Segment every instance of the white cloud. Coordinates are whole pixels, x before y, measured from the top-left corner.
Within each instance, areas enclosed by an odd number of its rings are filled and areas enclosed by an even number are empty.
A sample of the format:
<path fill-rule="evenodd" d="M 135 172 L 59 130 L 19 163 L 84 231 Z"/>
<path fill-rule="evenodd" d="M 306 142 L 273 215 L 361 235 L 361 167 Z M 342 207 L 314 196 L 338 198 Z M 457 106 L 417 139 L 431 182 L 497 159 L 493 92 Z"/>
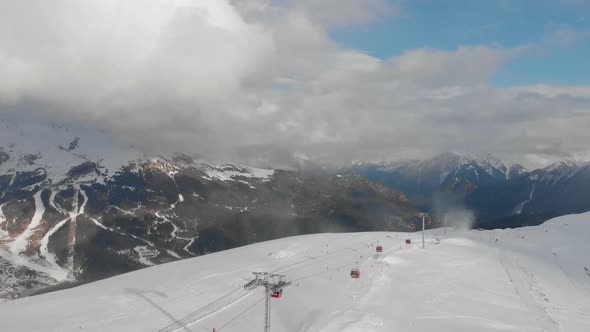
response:
<path fill-rule="evenodd" d="M 297 151 L 308 156 L 337 162 L 436 153 L 444 150 L 487 151 L 516 159 L 539 160 L 544 158 L 585 155 L 590 134 L 584 128 L 590 126 L 590 95 L 588 87 L 535 86 L 500 89 L 489 86 L 488 81 L 507 61 L 527 53 L 531 46 L 509 48 L 496 45 L 464 46 L 452 51 L 416 49 L 384 61 L 356 50 L 344 49 L 331 40 L 326 30 L 330 27 L 371 22 L 395 7 L 379 10 L 386 2 L 374 0 L 359 8 L 363 1 L 215 0 L 166 1 L 162 0 L 92 0 L 18 1 L 0 0 L 0 110 L 9 111 L 24 103 L 51 114 L 91 122 L 132 144 L 155 149 L 169 149 L 227 157 L 229 152 L 247 148 L 250 153 L 263 149 Z"/>
<path fill-rule="evenodd" d="M 293 2 L 295 8 L 302 10 L 314 21 L 326 26 L 333 27 L 361 24 L 372 22 L 386 17 L 395 15 L 399 13 L 401 9 L 399 5 L 386 0 L 298 0 Z"/>

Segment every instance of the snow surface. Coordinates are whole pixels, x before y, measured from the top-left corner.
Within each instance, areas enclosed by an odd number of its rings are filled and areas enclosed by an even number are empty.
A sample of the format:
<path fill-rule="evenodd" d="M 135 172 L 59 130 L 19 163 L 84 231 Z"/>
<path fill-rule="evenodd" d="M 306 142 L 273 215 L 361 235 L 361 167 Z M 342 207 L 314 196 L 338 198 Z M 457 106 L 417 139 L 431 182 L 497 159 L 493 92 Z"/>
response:
<path fill-rule="evenodd" d="M 26 250 L 28 246 L 29 242 L 29 238 L 34 232 L 41 222 L 43 215 L 45 212 L 45 207 L 41 197 L 43 190 L 39 190 L 34 196 L 35 210 L 34 214 L 30 222 L 24 232 L 16 238 L 13 241 L 10 246 L 10 250 L 13 254 L 17 255 Z"/>
<path fill-rule="evenodd" d="M 0 227 L 6 220 L 6 218 L 3 211 L 3 208 L 5 204 L 0 204 Z M 0 229 L 0 241 L 3 240 L 8 237 L 9 233 L 1 228 Z"/>
<path fill-rule="evenodd" d="M 252 270 L 284 273 L 293 284 L 285 289 L 282 299 L 272 299 L 272 331 L 310 331 L 343 332 L 366 331 L 435 331 L 439 332 L 474 331 L 590 331 L 590 264 L 587 241 L 590 236 L 590 213 L 554 218 L 540 226 L 510 230 L 478 231 L 449 230 L 446 238 L 437 239 L 443 230 L 429 230 L 425 250 L 414 244 L 407 246 L 403 242 L 408 237 L 418 244 L 420 233 L 362 233 L 306 235 L 261 243 L 195 258 L 152 267 L 74 288 L 0 304 L 0 331 L 185 331 L 233 331 L 246 332 L 263 330 L 263 289 L 244 290 L 243 285 L 250 280 Z M 358 261 L 362 277 L 357 280 L 350 279 L 349 272 Z M 385 251 L 380 255 L 375 252 L 376 243 L 383 245 Z"/>
<path fill-rule="evenodd" d="M 142 155 L 134 149 L 126 147 L 122 148 L 107 134 L 97 130 L 73 124 L 69 125 L 57 125 L 50 120 L 39 117 L 22 119 L 23 118 L 15 118 L 9 114 L 0 114 L 0 149 L 9 155 L 10 159 L 0 165 L 0 174 L 15 174 L 16 172 L 33 171 L 43 168 L 42 172 L 46 172 L 49 179 L 54 185 L 67 178 L 67 174 L 71 168 L 88 161 L 95 162 L 105 169 L 117 170 L 128 161 L 136 159 Z M 94 174 L 86 176 L 77 181 L 96 181 L 101 182 L 103 178 Z M 77 137 L 79 140 L 78 146 L 70 151 L 69 146 Z M 30 160 L 32 156 L 37 159 Z"/>
<path fill-rule="evenodd" d="M 250 178 L 261 179 L 264 181 L 268 181 L 274 174 L 274 170 L 262 169 L 254 168 L 246 166 L 227 163 L 209 163 L 200 165 L 206 174 L 208 179 L 216 179 L 222 181 L 239 181 L 239 178 Z"/>
<path fill-rule="evenodd" d="M 513 211 L 514 214 L 521 214 L 524 208 L 533 198 L 535 188 L 536 184 L 533 184 L 530 192 L 529 195 L 528 199 L 518 204 L 517 205 Z"/>
<path fill-rule="evenodd" d="M 62 220 L 58 223 L 51 229 L 45 234 L 41 241 L 40 248 L 40 253 L 43 258 L 51 265 L 52 265 L 54 270 L 61 271 L 61 278 L 56 275 L 52 275 L 53 278 L 59 281 L 63 281 L 68 276 L 69 272 L 68 270 L 61 267 L 57 262 L 57 258 L 54 253 L 51 253 L 48 248 L 50 237 L 54 234 L 66 224 L 71 218 L 67 218 Z"/>

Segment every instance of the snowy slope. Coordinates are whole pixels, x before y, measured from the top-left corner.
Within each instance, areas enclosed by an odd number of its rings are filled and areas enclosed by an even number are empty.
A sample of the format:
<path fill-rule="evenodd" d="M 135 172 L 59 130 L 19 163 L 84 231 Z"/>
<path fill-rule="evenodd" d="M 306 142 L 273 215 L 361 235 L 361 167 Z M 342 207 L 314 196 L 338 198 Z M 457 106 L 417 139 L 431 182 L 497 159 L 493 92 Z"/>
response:
<path fill-rule="evenodd" d="M 283 299 L 272 299 L 272 331 L 590 331 L 590 261 L 587 256 L 587 240 L 590 235 L 590 213 L 557 218 L 539 226 L 513 230 L 483 231 L 451 231 L 437 245 L 441 230 L 430 231 L 424 251 L 415 244 L 407 246 L 402 241 L 409 236 L 417 243 L 420 234 L 387 233 L 323 234 L 295 237 L 261 243 L 191 259 L 157 266 L 71 289 L 0 304 L 0 331 L 212 331 L 261 331 L 263 322 L 263 290 L 246 291 L 241 286 L 251 278 L 251 271 L 273 271 L 285 274 L 294 284 L 286 288 Z M 361 269 L 361 278 L 353 281 L 349 275 L 350 268 L 358 261 Z M 376 255 L 375 243 L 384 244 L 384 254 Z M 168 325 L 185 317 L 180 324 Z"/>

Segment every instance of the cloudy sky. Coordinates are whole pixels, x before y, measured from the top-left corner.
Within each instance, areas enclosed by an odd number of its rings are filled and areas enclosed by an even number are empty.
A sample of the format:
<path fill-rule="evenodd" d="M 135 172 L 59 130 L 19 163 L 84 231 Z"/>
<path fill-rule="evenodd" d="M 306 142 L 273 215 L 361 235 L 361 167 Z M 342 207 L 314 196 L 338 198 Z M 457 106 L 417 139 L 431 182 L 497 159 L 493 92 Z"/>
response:
<path fill-rule="evenodd" d="M 105 131 L 119 142 L 154 150 L 190 152 L 219 158 L 236 158 L 271 151 L 340 163 L 356 160 L 387 160 L 425 156 L 448 150 L 467 153 L 490 152 L 506 159 L 534 166 L 565 158 L 589 159 L 590 153 L 590 2 L 583 0 L 449 0 L 97 0 L 0 0 L 0 113 L 18 112 L 82 123 Z"/>

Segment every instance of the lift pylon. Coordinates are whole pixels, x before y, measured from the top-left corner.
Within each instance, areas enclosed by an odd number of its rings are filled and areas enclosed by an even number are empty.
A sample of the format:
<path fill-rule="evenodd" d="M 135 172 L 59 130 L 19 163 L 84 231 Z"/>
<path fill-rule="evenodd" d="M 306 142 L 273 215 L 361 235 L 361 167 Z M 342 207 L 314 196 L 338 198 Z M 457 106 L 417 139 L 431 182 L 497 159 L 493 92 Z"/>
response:
<path fill-rule="evenodd" d="M 292 284 L 290 282 L 284 280 L 285 276 L 266 272 L 253 272 L 256 278 L 249 282 L 243 287 L 248 290 L 261 286 L 265 288 L 265 315 L 264 332 L 270 332 L 271 304 L 271 297 L 278 298 L 282 297 L 282 289 Z"/>

